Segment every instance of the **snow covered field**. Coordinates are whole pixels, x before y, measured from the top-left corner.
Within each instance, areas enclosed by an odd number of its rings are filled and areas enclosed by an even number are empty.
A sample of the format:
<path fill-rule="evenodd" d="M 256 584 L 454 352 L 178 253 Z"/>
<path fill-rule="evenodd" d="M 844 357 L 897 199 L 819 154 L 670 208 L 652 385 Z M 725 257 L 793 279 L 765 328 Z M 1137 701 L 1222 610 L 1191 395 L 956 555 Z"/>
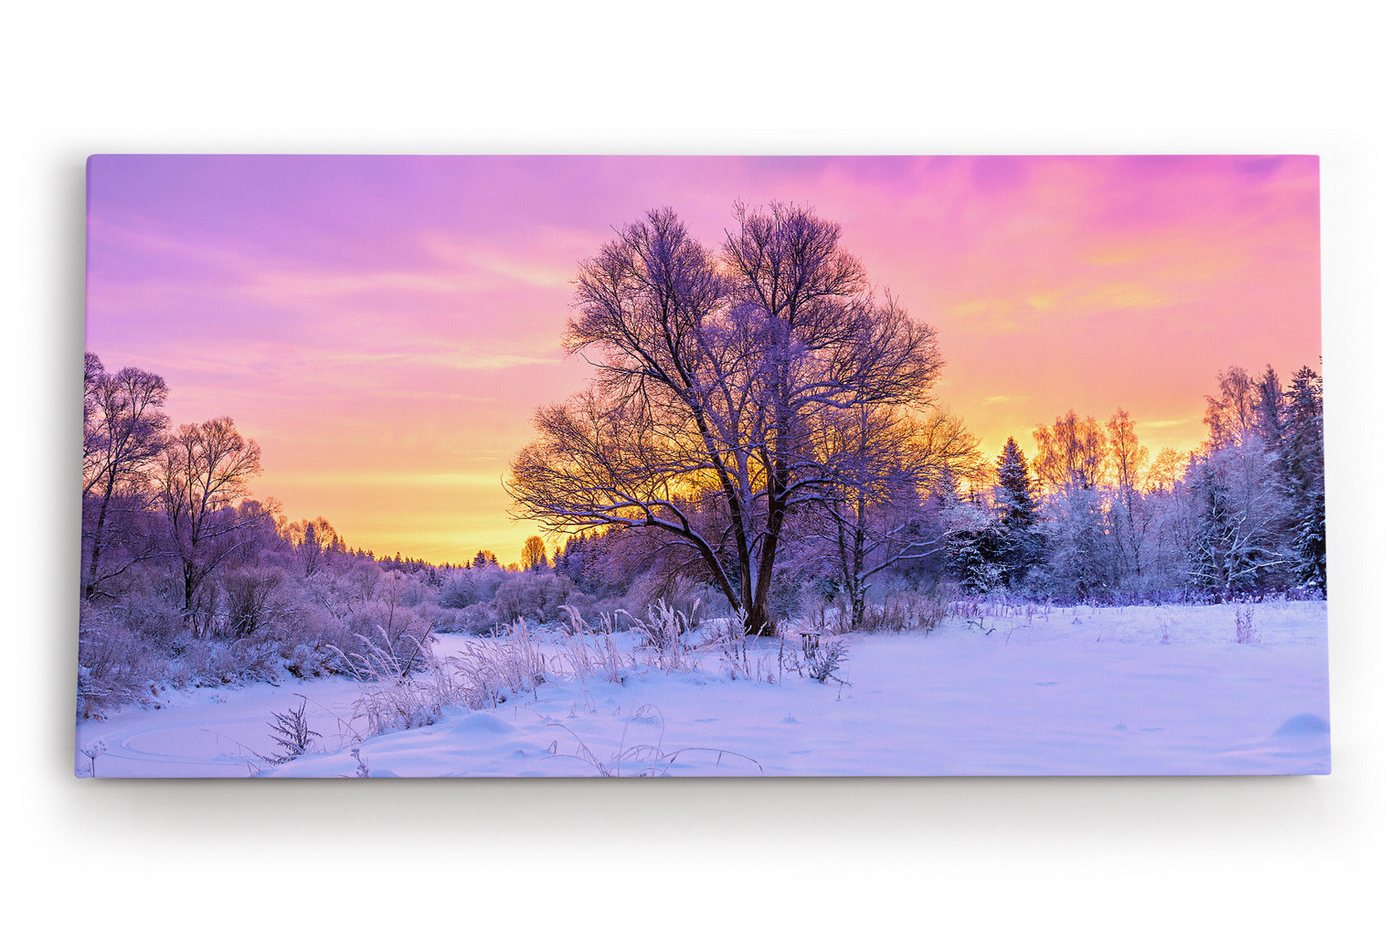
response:
<path fill-rule="evenodd" d="M 697 653 L 695 671 L 670 673 L 642 665 L 629 671 L 623 684 L 559 677 L 488 710 L 450 709 L 436 725 L 366 738 L 353 706 L 363 687 L 345 678 L 199 691 L 163 697 L 160 709 L 127 709 L 77 726 L 79 772 L 95 766 L 96 776 L 249 776 L 314 777 L 356 776 L 355 748 L 373 776 L 705 776 L 1131 774 L 1319 774 L 1330 771 L 1325 601 L 1253 605 L 1254 640 L 1238 643 L 1234 606 L 1071 608 L 984 618 L 978 624 L 955 617 L 933 632 L 848 635 L 849 657 L 838 674 L 847 684 L 821 683 L 788 672 L 776 683 L 728 678 L 714 653 Z M 256 756 L 272 752 L 270 713 L 296 707 L 306 695 L 309 725 L 320 734 L 313 753 L 269 769 Z M 468 638 L 448 635 L 435 648 L 444 658 L 460 650 Z M 91 763 L 83 751 L 101 751 Z"/>

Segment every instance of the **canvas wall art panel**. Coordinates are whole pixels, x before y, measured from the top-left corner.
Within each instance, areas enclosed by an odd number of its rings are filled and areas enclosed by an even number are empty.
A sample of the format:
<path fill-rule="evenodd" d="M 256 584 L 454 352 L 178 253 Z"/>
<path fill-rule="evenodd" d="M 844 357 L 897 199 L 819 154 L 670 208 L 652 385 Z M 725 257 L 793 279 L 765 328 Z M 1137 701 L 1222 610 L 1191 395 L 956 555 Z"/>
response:
<path fill-rule="evenodd" d="M 85 777 L 703 777 L 1317 774 L 1330 770 L 1319 237 L 1319 160 L 1310 156 L 1025 157 L 110 156 L 89 159 L 75 771 Z"/>

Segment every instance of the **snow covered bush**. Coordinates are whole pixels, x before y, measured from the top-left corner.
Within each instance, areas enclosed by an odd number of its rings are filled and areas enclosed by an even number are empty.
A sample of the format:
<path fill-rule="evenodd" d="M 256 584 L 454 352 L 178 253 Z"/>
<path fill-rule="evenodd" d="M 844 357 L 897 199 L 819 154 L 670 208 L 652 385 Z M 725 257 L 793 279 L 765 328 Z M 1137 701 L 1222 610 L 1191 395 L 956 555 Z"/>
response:
<path fill-rule="evenodd" d="M 368 683 L 353 706 L 356 719 L 364 719 L 369 735 L 419 728 L 438 722 L 447 706 L 461 703 L 459 688 L 452 682 L 449 672 L 435 663 L 425 673 L 412 677 L 389 677 Z"/>
<path fill-rule="evenodd" d="M 474 635 L 485 635 L 497 628 L 500 622 L 496 615 L 494 601 L 483 601 L 464 606 L 452 612 L 451 616 L 435 619 L 434 629 L 446 633 L 464 633 Z"/>
<path fill-rule="evenodd" d="M 255 568 L 233 568 L 220 577 L 220 613 L 215 633 L 237 638 L 250 637 L 264 627 L 284 618 L 289 612 L 289 597 L 282 593 L 284 577 L 279 569 Z"/>
<path fill-rule="evenodd" d="M 778 681 L 780 666 L 775 656 L 762 641 L 767 640 L 747 633 L 744 623 L 739 617 L 730 616 L 710 622 L 697 649 L 717 651 L 719 663 L 726 675 L 732 680 L 750 680 L 773 683 Z M 778 646 L 781 653 L 781 638 Z"/>
<path fill-rule="evenodd" d="M 275 641 L 256 639 L 236 639 L 232 640 L 194 640 L 172 664 L 170 678 L 175 687 L 214 687 L 246 682 L 278 683 L 286 672 L 279 646 Z"/>
<path fill-rule="evenodd" d="M 284 664 L 289 674 L 299 679 L 310 679 L 331 675 L 338 671 L 336 654 L 328 646 L 316 647 L 306 643 L 297 643 L 284 653 Z"/>
<path fill-rule="evenodd" d="M 347 672 L 366 685 L 354 706 L 356 716 L 365 720 L 371 734 L 422 727 L 436 722 L 447 705 L 462 704 L 458 687 L 445 667 L 428 649 L 429 636 L 417 641 L 409 635 L 401 635 L 400 641 L 393 640 L 382 627 L 377 640 L 361 637 L 359 649 L 340 653 Z M 413 651 L 408 651 L 405 641 L 413 644 Z"/>
<path fill-rule="evenodd" d="M 80 717 L 92 717 L 119 706 L 150 700 L 152 687 L 165 676 L 165 657 L 138 631 L 111 609 L 97 609 L 84 605 L 79 640 L 78 687 L 78 708 Z"/>
<path fill-rule="evenodd" d="M 814 641 L 804 646 L 802 658 L 806 674 L 821 684 L 833 679 L 839 682 L 843 682 L 835 675 L 849 654 L 849 646 L 844 640 L 827 640 L 825 641 Z"/>
<path fill-rule="evenodd" d="M 494 606 L 497 617 L 502 621 L 516 621 L 521 619 L 537 623 L 548 623 L 563 618 L 561 608 L 568 600 L 573 589 L 573 583 L 565 576 L 550 572 L 531 572 L 511 576 L 500 586 L 495 595 Z"/>
<path fill-rule="evenodd" d="M 335 648 L 351 674 L 362 680 L 405 677 L 427 665 L 429 655 L 425 650 L 431 639 L 430 626 L 414 615 L 400 612 L 397 620 L 390 618 L 381 624 L 379 618 L 361 614 L 352 620 L 350 628 L 351 641 L 346 645 Z"/>
<path fill-rule="evenodd" d="M 510 577 L 510 573 L 493 563 L 484 564 L 460 570 L 451 576 L 442 587 L 438 596 L 438 603 L 447 608 L 464 608 L 474 605 L 493 602 L 501 585 Z"/>
<path fill-rule="evenodd" d="M 931 594 L 908 591 L 896 592 L 886 596 L 880 604 L 867 608 L 861 630 L 876 631 L 933 630 L 949 615 L 949 597 L 944 589 Z"/>
<path fill-rule="evenodd" d="M 279 749 L 276 753 L 264 756 L 263 760 L 268 764 L 275 765 L 286 763 L 309 752 L 313 740 L 321 735 L 310 728 L 305 713 L 307 699 L 302 695 L 300 705 L 285 712 L 272 712 L 273 722 L 267 723 L 274 733 L 270 736 Z"/>
<path fill-rule="evenodd" d="M 1258 633 L 1254 619 L 1255 608 L 1251 605 L 1242 605 L 1235 607 L 1234 618 L 1236 642 L 1240 644 L 1252 644 L 1258 641 Z"/>

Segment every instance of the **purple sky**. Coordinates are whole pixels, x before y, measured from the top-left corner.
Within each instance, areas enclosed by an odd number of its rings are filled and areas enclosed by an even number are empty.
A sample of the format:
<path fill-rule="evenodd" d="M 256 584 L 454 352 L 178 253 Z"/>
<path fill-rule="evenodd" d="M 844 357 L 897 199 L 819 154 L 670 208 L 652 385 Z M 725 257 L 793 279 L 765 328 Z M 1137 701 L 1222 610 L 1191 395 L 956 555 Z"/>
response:
<path fill-rule="evenodd" d="M 515 450 L 529 438 L 532 409 L 582 388 L 588 368 L 558 350 L 576 266 L 621 226 L 653 207 L 672 204 L 702 241 L 717 245 L 735 201 L 797 200 L 842 223 L 846 244 L 913 313 L 937 326 L 948 363 L 938 392 L 993 448 L 1072 407 L 1104 419 L 1120 404 L 1131 411 L 1148 446 L 1189 448 L 1200 441 L 1202 398 L 1224 366 L 1315 366 L 1320 349 L 1317 159 L 1310 157 L 696 158 L 650 157 L 142 157 L 95 157 L 89 164 L 88 346 L 110 367 L 138 365 L 166 376 L 177 422 L 228 414 L 263 447 L 265 470 L 254 491 L 279 498 L 290 517 L 326 516 L 353 545 L 447 561 L 487 547 L 512 560 L 531 528 L 510 522 L 500 481 Z"/>

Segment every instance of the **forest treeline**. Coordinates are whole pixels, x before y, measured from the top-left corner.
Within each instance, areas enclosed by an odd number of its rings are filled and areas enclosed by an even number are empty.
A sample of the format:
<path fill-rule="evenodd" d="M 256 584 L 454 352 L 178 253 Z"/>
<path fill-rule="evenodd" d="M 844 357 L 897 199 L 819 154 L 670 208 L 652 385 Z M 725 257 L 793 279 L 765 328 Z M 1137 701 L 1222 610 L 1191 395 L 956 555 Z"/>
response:
<path fill-rule="evenodd" d="M 85 356 L 79 696 L 82 713 L 155 698 L 160 688 L 355 672 L 356 654 L 374 653 L 410 671 L 421 661 L 421 644 L 433 630 L 484 633 L 519 620 L 555 623 L 569 604 L 587 618 L 623 607 L 639 615 L 658 597 L 709 616 L 733 615 L 758 635 L 785 619 L 819 620 L 846 629 L 898 626 L 928 597 L 994 593 L 1021 600 L 1099 603 L 1221 601 L 1270 595 L 1325 596 L 1326 556 L 1321 376 L 1307 366 L 1287 377 L 1229 367 L 1204 399 L 1205 441 L 1194 451 L 1149 453 L 1122 408 L 1103 422 L 1072 411 L 1035 429 L 1028 448 L 1009 438 L 996 457 L 930 393 L 943 364 L 934 332 L 869 283 L 862 265 L 841 248 L 839 227 L 799 207 L 774 205 L 759 210 L 737 207 L 734 227 L 716 251 L 695 243 L 673 211 L 652 211 L 583 265 L 564 345 L 596 363 L 597 377 L 579 396 L 538 412 L 536 440 L 518 454 L 507 480 L 518 514 L 559 535 L 552 555 L 541 536 L 529 537 L 518 562 L 503 563 L 484 549 L 459 566 L 375 555 L 349 547 L 324 518 L 288 521 L 276 502 L 251 499 L 249 484 L 261 469 L 261 451 L 226 416 L 173 427 L 165 411 L 169 388 L 160 376 L 134 367 L 110 372 L 93 353 Z"/>

